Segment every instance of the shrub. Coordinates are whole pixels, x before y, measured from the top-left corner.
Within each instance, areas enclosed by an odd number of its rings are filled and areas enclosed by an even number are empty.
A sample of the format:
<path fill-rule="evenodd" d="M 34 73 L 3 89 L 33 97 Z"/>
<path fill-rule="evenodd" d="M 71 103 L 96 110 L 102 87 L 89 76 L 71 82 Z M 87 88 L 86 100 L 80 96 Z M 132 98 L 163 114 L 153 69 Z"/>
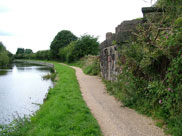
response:
<path fill-rule="evenodd" d="M 92 36 L 88 35 L 82 35 L 84 36 L 80 36 L 82 37 L 80 38 L 75 42 L 75 46 L 73 52 L 75 56 L 75 59 L 78 60 L 86 55 L 97 55 L 99 50 L 98 48 L 99 46 L 99 42 L 97 41 L 98 39 Z"/>
<path fill-rule="evenodd" d="M 60 48 L 64 48 L 66 46 L 71 42 L 77 40 L 77 38 L 71 31 L 65 30 L 63 30 L 59 32 L 55 37 L 50 46 L 50 47 L 52 54 L 52 55 L 54 59 L 58 59 L 59 57 L 59 50 Z"/>

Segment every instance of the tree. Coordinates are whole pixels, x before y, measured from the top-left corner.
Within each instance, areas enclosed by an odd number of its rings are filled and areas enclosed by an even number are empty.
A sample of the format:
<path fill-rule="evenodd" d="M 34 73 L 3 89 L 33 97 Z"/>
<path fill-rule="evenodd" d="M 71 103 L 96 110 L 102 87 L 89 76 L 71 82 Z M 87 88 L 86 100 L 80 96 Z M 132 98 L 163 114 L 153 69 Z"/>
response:
<path fill-rule="evenodd" d="M 25 50 L 23 49 L 25 48 L 18 48 L 16 52 L 16 55 L 21 54 L 23 54 Z"/>
<path fill-rule="evenodd" d="M 24 53 L 26 54 L 30 54 L 34 52 L 30 49 L 25 49 Z"/>
<path fill-rule="evenodd" d="M 75 46 L 73 51 L 74 55 L 76 58 L 77 59 L 78 59 L 85 56 L 86 55 L 97 55 L 99 50 L 99 47 L 98 49 L 99 45 L 98 38 L 92 37 L 94 36 L 86 35 L 82 35 L 84 36 L 80 36 L 82 37 L 80 38 L 75 42 Z"/>
<path fill-rule="evenodd" d="M 39 51 L 34 55 L 36 55 L 36 59 L 47 60 L 51 60 L 51 55 L 50 50 L 41 50 L 43 51 Z"/>
<path fill-rule="evenodd" d="M 8 53 L 5 51 L 4 51 L 0 53 L 0 66 L 3 66 L 4 67 L 8 65 L 9 64 L 9 60 Z"/>
<path fill-rule="evenodd" d="M 2 42 L 0 42 L 0 52 L 5 51 L 3 50 L 7 50 L 6 49 Z"/>
<path fill-rule="evenodd" d="M 7 51 L 5 46 L 4 46 L 2 42 L 0 42 L 0 67 L 5 67 L 9 64 L 11 55 L 10 52 Z"/>
<path fill-rule="evenodd" d="M 50 48 L 53 58 L 58 59 L 59 57 L 59 49 L 64 47 L 68 45 L 71 41 L 76 41 L 77 39 L 77 38 L 71 31 L 65 30 L 63 30 L 59 32 L 55 37 L 50 46 Z"/>

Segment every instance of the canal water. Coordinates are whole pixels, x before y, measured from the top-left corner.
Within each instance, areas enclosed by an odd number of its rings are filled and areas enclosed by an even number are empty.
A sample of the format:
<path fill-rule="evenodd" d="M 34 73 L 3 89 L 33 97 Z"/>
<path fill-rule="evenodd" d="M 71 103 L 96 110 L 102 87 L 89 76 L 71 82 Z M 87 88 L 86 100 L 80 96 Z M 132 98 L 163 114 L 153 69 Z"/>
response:
<path fill-rule="evenodd" d="M 36 112 L 35 111 L 39 109 L 39 104 L 42 104 L 46 94 L 47 93 L 49 88 L 53 86 L 53 82 L 50 80 L 43 80 L 42 76 L 46 75 L 46 74 L 50 73 L 50 68 L 49 68 L 45 66 L 34 65 L 19 63 L 15 63 L 17 64 L 12 64 L 11 68 L 5 69 L 0 69 L 0 124 L 7 124 L 14 120 L 14 119 L 18 117 L 22 117 L 31 115 Z"/>

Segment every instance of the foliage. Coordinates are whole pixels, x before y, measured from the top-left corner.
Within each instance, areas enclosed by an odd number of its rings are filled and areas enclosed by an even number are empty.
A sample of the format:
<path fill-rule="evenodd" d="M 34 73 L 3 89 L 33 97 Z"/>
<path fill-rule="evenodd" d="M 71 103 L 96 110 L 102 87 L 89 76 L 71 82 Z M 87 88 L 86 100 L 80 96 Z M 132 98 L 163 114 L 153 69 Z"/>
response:
<path fill-rule="evenodd" d="M 31 49 L 17 48 L 16 54 L 15 55 L 15 59 L 34 59 L 35 57 L 35 55 L 34 55 L 32 50 Z"/>
<path fill-rule="evenodd" d="M 71 32 L 67 30 L 63 30 L 59 32 L 55 37 L 50 46 L 51 52 L 54 59 L 58 59 L 59 57 L 59 49 L 64 47 L 66 46 L 71 42 L 77 40 L 77 37 Z"/>
<path fill-rule="evenodd" d="M 26 49 L 24 50 L 23 48 L 19 48 L 18 47 L 17 52 L 21 52 L 22 53 L 17 53 L 15 56 L 16 59 L 31 59 L 46 60 L 51 60 L 52 59 L 52 55 L 50 50 L 44 50 L 38 51 L 35 53 L 33 53 L 31 49 Z M 24 51 L 24 52 L 21 51 L 25 50 Z"/>
<path fill-rule="evenodd" d="M 51 81 L 55 81 L 57 73 L 55 72 L 50 72 L 52 73 L 48 73 L 48 74 L 43 76 L 42 78 L 45 80 L 47 80 L 51 79 Z"/>
<path fill-rule="evenodd" d="M 13 55 L 8 51 L 6 49 L 2 42 L 0 42 L 0 67 L 5 67 L 12 61 L 13 57 Z"/>
<path fill-rule="evenodd" d="M 130 42 L 130 46 L 122 44 L 120 47 L 120 56 L 121 72 L 118 77 L 118 81 L 113 83 L 107 82 L 106 84 L 109 92 L 113 94 L 119 99 L 126 105 L 136 109 L 140 112 L 151 116 L 162 121 L 159 126 L 164 125 L 169 130 L 165 130 L 175 136 L 182 136 L 182 119 L 181 121 L 182 111 L 182 71 L 181 69 L 182 65 L 182 26 L 181 11 L 182 4 L 178 5 L 181 1 L 181 0 L 172 1 L 168 0 L 161 0 L 160 6 L 165 5 L 166 11 L 159 22 L 152 22 L 148 21 L 137 27 L 137 32 L 135 33 L 133 32 L 136 38 Z M 173 4 L 174 9 L 167 8 Z M 176 12 L 176 15 L 173 15 L 173 12 Z"/>
<path fill-rule="evenodd" d="M 35 58 L 41 60 L 51 60 L 52 56 L 52 55 L 50 50 L 42 50 L 44 51 L 39 51 L 35 53 Z"/>
<path fill-rule="evenodd" d="M 73 52 L 75 45 L 75 41 L 72 42 L 67 46 L 63 48 L 60 48 L 59 52 L 60 60 L 64 62 L 65 61 L 69 63 L 69 62 L 73 62 L 75 59 L 74 53 Z"/>
<path fill-rule="evenodd" d="M 99 57 L 97 56 L 87 55 L 89 56 L 86 56 L 82 58 L 77 61 L 70 63 L 69 64 L 73 66 L 76 66 L 82 68 L 82 69 L 85 74 L 92 75 L 99 75 L 100 73 L 100 64 Z"/>
<path fill-rule="evenodd" d="M 25 50 L 23 49 L 25 48 L 18 48 L 16 52 L 16 54 L 23 54 Z"/>
<path fill-rule="evenodd" d="M 7 132 L 3 136 L 69 136 L 67 135 L 74 136 L 72 135 L 79 136 L 100 136 L 102 135 L 98 124 L 87 107 L 81 95 L 78 82 L 77 81 L 74 70 L 66 66 L 58 64 L 59 63 L 54 63 L 55 69 L 57 72 L 58 80 L 54 88 L 50 89 L 47 97 L 43 105 L 40 106 L 40 110 L 37 111 L 35 115 L 30 118 L 30 120 L 23 120 L 23 123 L 17 123 L 20 124 L 8 128 L 3 130 Z M 0 135 L 3 135 L 1 130 Z"/>
<path fill-rule="evenodd" d="M 99 50 L 98 47 L 99 45 L 98 38 L 92 37 L 94 36 L 86 35 L 82 35 L 84 36 L 80 36 L 82 37 L 80 38 L 75 42 L 75 46 L 73 52 L 75 56 L 76 60 L 77 60 L 85 56 L 86 55 L 97 55 Z"/>
<path fill-rule="evenodd" d="M 70 44 L 63 48 L 60 48 L 59 52 L 60 60 L 64 62 L 65 61 L 69 63 L 75 61 L 76 61 L 85 56 L 90 55 L 97 55 L 98 53 L 98 48 L 99 44 L 97 40 L 99 39 L 93 37 L 93 36 L 88 35 L 84 35 L 76 41 L 71 42 Z"/>
<path fill-rule="evenodd" d="M 9 59 L 8 55 L 6 51 L 2 51 L 4 52 L 0 52 L 0 66 L 7 66 L 8 65 L 10 60 Z"/>
<path fill-rule="evenodd" d="M 158 0 L 156 4 L 156 6 L 161 8 L 165 9 L 165 10 L 167 13 L 170 19 L 175 18 L 176 18 L 182 15 L 182 5 L 181 7 L 182 3 L 182 0 Z"/>
<path fill-rule="evenodd" d="M 25 49 L 24 53 L 26 54 L 30 54 L 34 52 L 30 49 Z"/>
<path fill-rule="evenodd" d="M 100 63 L 98 58 L 96 58 L 98 57 L 94 58 L 93 62 L 89 64 L 86 64 L 88 65 L 83 68 L 83 72 L 86 74 L 93 75 L 99 75 L 100 73 Z"/>

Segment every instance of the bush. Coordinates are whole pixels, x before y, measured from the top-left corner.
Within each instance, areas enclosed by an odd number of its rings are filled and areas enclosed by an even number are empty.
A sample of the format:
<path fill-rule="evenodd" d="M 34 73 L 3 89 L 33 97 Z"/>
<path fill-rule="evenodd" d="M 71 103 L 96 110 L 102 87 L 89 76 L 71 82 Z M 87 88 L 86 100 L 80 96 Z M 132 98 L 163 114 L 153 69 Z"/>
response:
<path fill-rule="evenodd" d="M 75 42 L 75 46 L 73 52 L 74 55 L 76 60 L 78 60 L 86 55 L 97 55 L 99 50 L 98 48 L 99 46 L 99 42 L 97 40 L 99 39 L 92 37 L 94 36 L 86 35 L 82 35 L 84 36 L 80 36 L 82 37 L 80 38 Z"/>
<path fill-rule="evenodd" d="M 74 41 L 69 44 L 63 48 L 60 48 L 59 51 L 59 56 L 60 60 L 64 62 L 65 61 L 69 63 L 75 61 L 79 60 L 80 59 L 85 56 L 90 55 L 97 55 L 99 50 L 98 48 L 99 44 L 97 40 L 99 39 L 92 37 L 94 36 L 87 35 L 85 35 L 83 36 L 76 41 Z"/>
<path fill-rule="evenodd" d="M 51 52 L 54 59 L 58 59 L 60 55 L 59 52 L 60 48 L 64 48 L 66 46 L 71 42 L 77 40 L 77 38 L 71 31 L 65 30 L 63 30 L 59 32 L 55 37 L 50 46 Z"/>
<path fill-rule="evenodd" d="M 73 61 L 74 61 L 75 57 L 73 53 L 74 48 L 75 46 L 75 42 L 74 41 L 70 43 L 70 44 L 63 48 L 60 48 L 59 52 L 59 56 L 61 60 L 61 61 L 65 61 L 69 63 Z"/>

